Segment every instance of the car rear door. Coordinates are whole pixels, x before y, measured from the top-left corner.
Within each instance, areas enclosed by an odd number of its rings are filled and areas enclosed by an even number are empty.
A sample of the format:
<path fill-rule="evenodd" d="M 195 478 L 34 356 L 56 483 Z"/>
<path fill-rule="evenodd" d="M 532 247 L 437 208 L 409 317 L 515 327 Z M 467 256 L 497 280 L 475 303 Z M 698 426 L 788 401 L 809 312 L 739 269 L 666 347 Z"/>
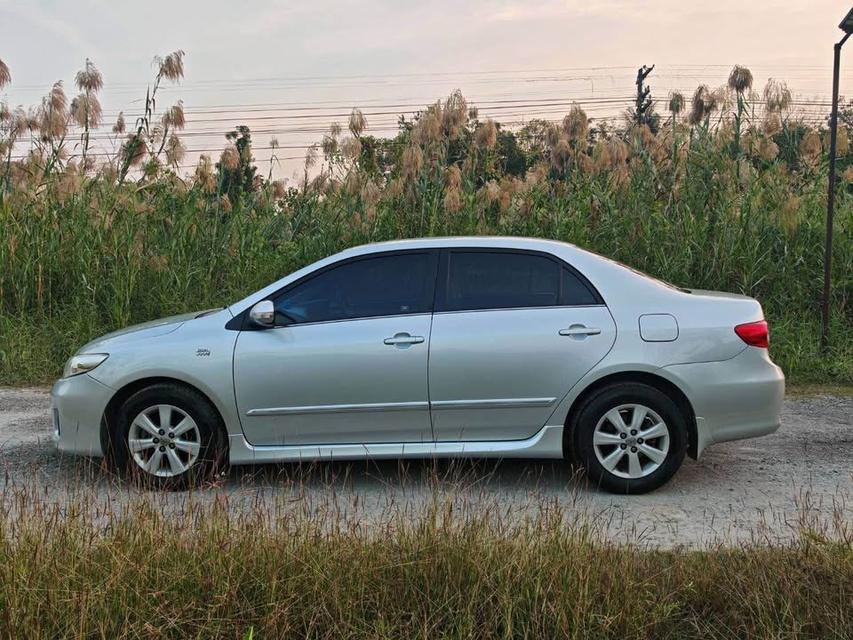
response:
<path fill-rule="evenodd" d="M 427 442 L 432 440 L 428 400 L 427 362 L 432 308 L 438 256 L 435 251 L 409 251 L 378 255 L 372 254 L 337 264 L 302 279 L 273 298 L 276 314 L 287 326 L 241 331 L 235 347 L 234 362 L 235 395 L 245 436 L 254 445 L 352 444 L 386 442 Z"/>
<path fill-rule="evenodd" d="M 442 253 L 429 353 L 429 393 L 434 435 L 437 441 L 482 441 L 526 439 L 542 428 L 564 394 L 607 354 L 615 340 L 615 322 L 598 294 L 583 276 L 557 258 L 546 253 L 495 249 L 449 249 Z"/>

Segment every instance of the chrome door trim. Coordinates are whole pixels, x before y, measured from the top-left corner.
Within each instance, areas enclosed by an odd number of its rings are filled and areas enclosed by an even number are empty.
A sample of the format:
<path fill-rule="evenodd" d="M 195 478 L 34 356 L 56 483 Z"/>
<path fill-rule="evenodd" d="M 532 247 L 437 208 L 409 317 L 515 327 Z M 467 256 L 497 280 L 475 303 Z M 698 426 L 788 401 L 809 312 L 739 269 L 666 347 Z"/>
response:
<path fill-rule="evenodd" d="M 552 405 L 557 399 L 553 397 L 547 398 L 520 398 L 498 399 L 457 400 L 439 401 L 432 401 L 430 404 L 432 409 L 492 409 L 525 408 L 546 407 Z"/>
<path fill-rule="evenodd" d="M 376 403 L 322 405 L 259 408 L 251 409 L 246 412 L 246 416 L 300 415 L 305 414 L 332 413 L 350 413 L 380 411 L 396 411 L 429 408 L 429 402 L 424 401 L 420 402 Z"/>
<path fill-rule="evenodd" d="M 382 459 L 430 457 L 454 458 L 458 457 L 473 458 L 499 457 L 504 458 L 544 458 L 561 459 L 563 455 L 563 424 L 546 426 L 528 438 L 520 440 L 500 441 L 405 442 L 401 443 L 356 443 L 325 445 L 289 445 L 265 446 L 251 445 L 241 433 L 230 435 L 229 457 L 231 464 L 296 461 L 329 460 Z"/>

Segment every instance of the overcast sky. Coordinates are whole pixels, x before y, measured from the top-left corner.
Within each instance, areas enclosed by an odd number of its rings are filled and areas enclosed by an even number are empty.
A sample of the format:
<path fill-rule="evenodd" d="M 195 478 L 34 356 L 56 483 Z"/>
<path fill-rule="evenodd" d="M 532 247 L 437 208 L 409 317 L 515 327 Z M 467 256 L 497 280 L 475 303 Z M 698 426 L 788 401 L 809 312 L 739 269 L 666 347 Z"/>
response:
<path fill-rule="evenodd" d="M 245 3 L 217 0 L 122 2 L 115 0 L 0 0 L 0 57 L 10 67 L 13 83 L 0 96 L 12 104 L 34 104 L 57 79 L 63 79 L 70 94 L 74 74 L 89 56 L 105 77 L 104 108 L 110 118 L 120 109 L 132 114 L 153 74 L 151 58 L 179 48 L 186 50 L 186 80 L 163 99 L 183 99 L 198 137 L 186 146 L 201 148 L 218 145 L 223 131 L 246 118 L 256 128 L 293 144 L 295 155 L 300 145 L 321 138 L 311 130 L 289 133 L 294 122 L 283 107 L 322 103 L 340 105 L 316 116 L 328 121 L 354 106 L 426 103 L 459 86 L 473 101 L 568 99 L 631 95 L 637 65 L 656 63 L 650 82 L 659 99 L 672 89 L 693 90 L 697 84 L 722 85 L 733 63 L 751 67 L 760 86 L 769 75 L 785 79 L 797 95 L 827 99 L 830 93 L 832 44 L 840 35 L 837 25 L 851 5 L 837 0 L 785 1 L 716 0 L 712 2 L 589 0 L 523 2 L 496 0 L 337 0 L 255 0 Z M 204 123 L 193 124 L 193 110 L 226 106 L 231 110 Z M 853 44 L 842 68 L 842 91 L 853 89 Z M 393 116 L 380 109 L 368 121 L 374 131 L 393 126 Z M 258 112 L 240 111 L 239 104 L 280 105 L 260 122 Z M 511 114 L 521 120 L 538 114 L 520 109 Z"/>

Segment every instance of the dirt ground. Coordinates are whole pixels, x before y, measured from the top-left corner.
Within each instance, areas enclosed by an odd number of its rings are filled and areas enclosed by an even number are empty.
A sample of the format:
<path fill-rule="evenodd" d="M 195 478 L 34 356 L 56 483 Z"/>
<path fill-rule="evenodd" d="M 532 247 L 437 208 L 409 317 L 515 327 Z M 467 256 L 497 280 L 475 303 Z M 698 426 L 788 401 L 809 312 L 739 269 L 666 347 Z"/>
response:
<path fill-rule="evenodd" d="M 567 520 L 589 519 L 608 539 L 664 547 L 789 540 L 804 522 L 819 530 L 824 526 L 853 528 L 853 396 L 811 396 L 786 398 L 780 431 L 768 437 L 711 446 L 699 461 L 687 460 L 672 482 L 654 493 L 642 496 L 614 496 L 586 487 L 583 479 L 561 462 L 519 461 L 434 461 L 334 463 L 233 468 L 220 482 L 189 494 L 173 493 L 152 498 L 179 507 L 183 500 L 226 502 L 229 509 L 301 510 L 305 514 L 322 513 L 366 526 L 389 517 L 417 518 L 437 496 L 462 508 L 467 513 L 499 510 L 505 519 L 523 518 L 556 507 Z M 35 490 L 48 501 L 65 502 L 85 496 L 113 505 L 153 496 L 118 479 L 97 462 L 58 454 L 52 446 L 48 391 L 41 389 L 6 389 L 0 389 L 0 491 L 7 501 L 16 491 Z"/>

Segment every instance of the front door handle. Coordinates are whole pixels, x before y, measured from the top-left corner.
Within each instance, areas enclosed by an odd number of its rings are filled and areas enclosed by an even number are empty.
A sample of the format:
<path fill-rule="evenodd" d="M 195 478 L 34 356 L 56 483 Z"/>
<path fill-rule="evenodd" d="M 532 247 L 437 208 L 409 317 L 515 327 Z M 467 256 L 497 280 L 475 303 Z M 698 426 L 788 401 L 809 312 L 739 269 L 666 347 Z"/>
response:
<path fill-rule="evenodd" d="M 597 335 L 601 333 L 601 329 L 596 327 L 590 327 L 580 324 L 572 324 L 569 328 L 560 330 L 559 333 L 560 336 L 582 336 Z"/>
<path fill-rule="evenodd" d="M 393 337 L 385 338 L 383 343 L 386 345 L 407 345 L 423 343 L 425 338 L 421 336 L 413 336 L 404 332 L 395 334 Z"/>

